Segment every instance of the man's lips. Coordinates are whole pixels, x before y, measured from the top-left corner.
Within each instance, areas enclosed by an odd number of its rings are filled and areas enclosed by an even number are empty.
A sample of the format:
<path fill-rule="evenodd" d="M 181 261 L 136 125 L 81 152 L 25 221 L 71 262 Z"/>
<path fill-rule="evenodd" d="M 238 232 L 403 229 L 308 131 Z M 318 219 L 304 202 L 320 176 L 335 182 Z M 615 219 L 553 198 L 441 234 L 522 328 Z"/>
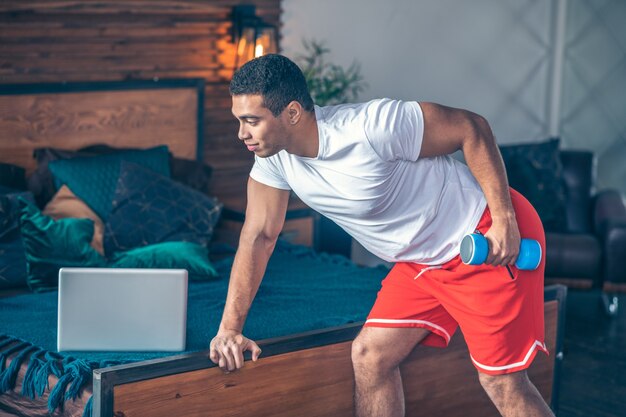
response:
<path fill-rule="evenodd" d="M 254 151 L 258 148 L 258 144 L 256 144 L 250 145 L 246 144 L 247 149 L 250 151 Z"/>

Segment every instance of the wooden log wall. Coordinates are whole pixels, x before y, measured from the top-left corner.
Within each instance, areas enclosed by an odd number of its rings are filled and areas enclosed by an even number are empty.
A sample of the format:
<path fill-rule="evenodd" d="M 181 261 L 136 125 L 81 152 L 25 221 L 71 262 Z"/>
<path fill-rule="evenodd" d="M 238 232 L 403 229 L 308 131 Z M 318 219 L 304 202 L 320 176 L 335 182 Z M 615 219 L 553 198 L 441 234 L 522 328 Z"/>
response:
<path fill-rule="evenodd" d="M 204 160 L 215 168 L 215 181 L 233 183 L 233 192 L 242 192 L 253 157 L 236 139 L 237 123 L 231 114 L 228 84 L 232 76 L 235 59 L 235 48 L 230 39 L 230 19 L 232 7 L 238 4 L 254 4 L 257 8 L 257 14 L 267 22 L 279 26 L 281 0 L 48 0 L 2 0 L 0 4 L 0 84 L 76 81 L 125 80 L 164 78 L 204 78 L 206 83 L 205 99 Z M 220 189 L 230 189 L 224 184 L 220 184 Z"/>

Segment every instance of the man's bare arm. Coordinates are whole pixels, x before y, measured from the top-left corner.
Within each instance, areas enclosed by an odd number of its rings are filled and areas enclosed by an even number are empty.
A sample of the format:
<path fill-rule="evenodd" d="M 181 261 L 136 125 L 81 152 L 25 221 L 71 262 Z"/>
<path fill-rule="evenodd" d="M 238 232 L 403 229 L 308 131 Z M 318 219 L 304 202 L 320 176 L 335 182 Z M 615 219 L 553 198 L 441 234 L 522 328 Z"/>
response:
<path fill-rule="evenodd" d="M 487 262 L 496 265 L 506 265 L 515 263 L 519 250 L 520 237 L 510 196 L 504 164 L 488 122 L 482 117 L 469 111 L 447 107 L 432 103 L 420 103 L 423 112 L 425 127 L 420 157 L 430 157 L 449 154 L 462 149 L 468 167 L 482 188 L 492 215 L 493 224 L 486 236 L 490 244 L 490 251 Z"/>
<path fill-rule="evenodd" d="M 252 353 L 255 361 L 261 352 L 255 342 L 244 337 L 242 331 L 248 312 L 262 280 L 269 259 L 273 251 L 279 234 L 283 227 L 289 196 L 289 192 L 264 185 L 250 178 L 248 182 L 248 199 L 245 220 L 231 274 L 225 307 L 218 333 L 211 343 L 210 358 L 225 370 L 231 371 L 243 367 L 243 352 L 249 349 Z"/>

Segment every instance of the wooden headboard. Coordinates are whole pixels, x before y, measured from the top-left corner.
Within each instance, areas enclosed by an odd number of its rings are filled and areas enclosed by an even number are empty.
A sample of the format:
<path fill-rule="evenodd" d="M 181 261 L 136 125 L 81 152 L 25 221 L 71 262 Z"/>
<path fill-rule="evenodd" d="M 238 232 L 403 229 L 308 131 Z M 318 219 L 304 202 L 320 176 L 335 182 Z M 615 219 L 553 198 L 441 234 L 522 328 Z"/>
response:
<path fill-rule="evenodd" d="M 45 147 L 74 150 L 90 145 L 101 144 L 125 148 L 147 148 L 165 144 L 176 157 L 202 160 L 204 85 L 203 79 L 167 79 L 169 80 L 113 82 L 0 85 L 0 162 L 10 163 L 26 168 L 28 174 L 34 170 L 33 149 Z"/>

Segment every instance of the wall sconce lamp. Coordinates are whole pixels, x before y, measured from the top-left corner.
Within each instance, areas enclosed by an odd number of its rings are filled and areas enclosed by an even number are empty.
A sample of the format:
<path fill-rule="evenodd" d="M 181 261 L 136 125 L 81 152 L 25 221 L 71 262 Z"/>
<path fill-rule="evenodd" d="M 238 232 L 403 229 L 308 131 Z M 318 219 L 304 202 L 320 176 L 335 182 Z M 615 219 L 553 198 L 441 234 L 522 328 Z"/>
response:
<path fill-rule="evenodd" d="M 275 26 L 266 23 L 256 15 L 256 7 L 253 5 L 239 5 L 233 7 L 232 16 L 232 39 L 237 48 L 235 66 L 235 70 L 250 60 L 265 54 L 277 52 L 277 30 Z"/>

